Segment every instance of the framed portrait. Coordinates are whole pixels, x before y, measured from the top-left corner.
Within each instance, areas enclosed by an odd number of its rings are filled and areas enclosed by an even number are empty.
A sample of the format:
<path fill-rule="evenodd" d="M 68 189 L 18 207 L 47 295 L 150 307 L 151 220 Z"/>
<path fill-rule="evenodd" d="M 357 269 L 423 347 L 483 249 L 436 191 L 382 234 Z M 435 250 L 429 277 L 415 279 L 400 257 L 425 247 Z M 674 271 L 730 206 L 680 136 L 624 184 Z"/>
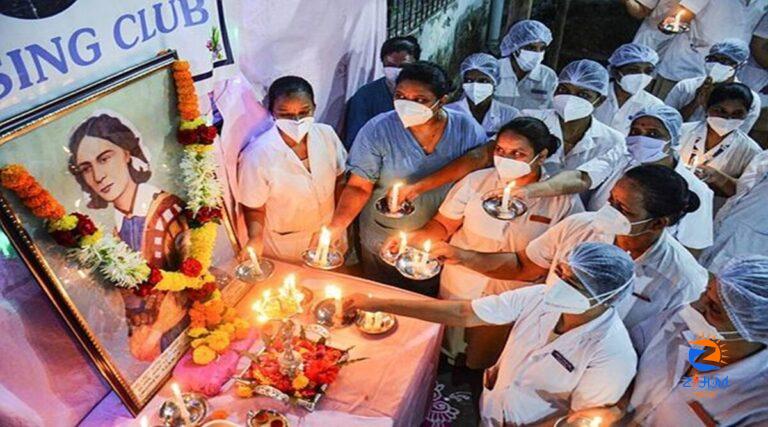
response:
<path fill-rule="evenodd" d="M 110 233 L 140 254 L 151 267 L 177 271 L 189 225 L 183 213 L 184 188 L 179 178 L 179 163 L 183 147 L 176 140 L 180 120 L 172 71 L 175 53 L 169 52 L 85 87 L 0 124 L 0 166 L 20 164 L 70 212 L 79 212 L 89 216 L 105 234 Z M 167 377 L 188 346 L 186 331 L 189 320 L 187 311 L 191 303 L 182 292 L 162 292 L 145 295 L 109 284 L 100 274 L 80 268 L 50 236 L 41 220 L 34 217 L 12 193 L 4 189 L 0 195 L 0 222 L 4 231 L 47 295 L 111 386 L 134 415 L 148 402 Z M 234 305 L 246 290 L 236 288 L 224 266 L 234 258 L 237 249 L 229 221 L 225 217 L 218 229 L 210 271 L 227 303 Z"/>

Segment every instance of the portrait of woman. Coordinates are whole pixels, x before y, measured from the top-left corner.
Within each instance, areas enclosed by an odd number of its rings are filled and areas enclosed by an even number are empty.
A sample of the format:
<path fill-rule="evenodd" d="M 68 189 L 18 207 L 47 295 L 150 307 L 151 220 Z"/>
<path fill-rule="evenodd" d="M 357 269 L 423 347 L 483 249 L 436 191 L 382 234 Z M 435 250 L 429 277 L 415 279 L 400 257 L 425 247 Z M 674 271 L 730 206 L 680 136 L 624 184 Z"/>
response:
<path fill-rule="evenodd" d="M 86 207 L 93 210 L 112 209 L 114 214 L 114 233 L 132 249 L 139 252 L 151 267 L 175 271 L 183 258 L 184 236 L 188 228 L 183 213 L 183 203 L 180 198 L 149 183 L 152 174 L 147 151 L 143 147 L 140 134 L 131 123 L 112 112 L 97 112 L 79 124 L 69 138 L 69 170 L 87 197 Z M 129 290 L 121 290 L 129 336 L 129 349 L 135 358 L 142 361 L 153 361 L 186 327 L 186 301 L 182 294 L 161 292 L 146 295 Z"/>

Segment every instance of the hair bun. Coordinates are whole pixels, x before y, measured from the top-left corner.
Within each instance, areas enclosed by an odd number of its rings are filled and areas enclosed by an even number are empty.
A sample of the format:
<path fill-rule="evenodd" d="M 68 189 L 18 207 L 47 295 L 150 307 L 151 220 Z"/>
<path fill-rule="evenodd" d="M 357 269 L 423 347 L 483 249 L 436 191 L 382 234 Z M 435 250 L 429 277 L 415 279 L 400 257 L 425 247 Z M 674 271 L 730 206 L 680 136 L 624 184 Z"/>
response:
<path fill-rule="evenodd" d="M 697 194 L 691 190 L 687 190 L 687 201 L 685 209 L 685 213 L 691 213 L 697 211 L 701 205 L 701 201 Z"/>

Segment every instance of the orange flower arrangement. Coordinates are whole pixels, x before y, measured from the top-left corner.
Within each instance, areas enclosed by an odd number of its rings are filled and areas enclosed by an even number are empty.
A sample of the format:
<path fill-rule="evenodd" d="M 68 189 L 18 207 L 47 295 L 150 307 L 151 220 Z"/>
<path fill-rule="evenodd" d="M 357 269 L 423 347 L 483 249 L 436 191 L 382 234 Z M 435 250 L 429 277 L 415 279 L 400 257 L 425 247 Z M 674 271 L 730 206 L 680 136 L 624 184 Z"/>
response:
<path fill-rule="evenodd" d="M 51 221 L 61 219 L 65 214 L 64 207 L 46 190 L 28 172 L 22 165 L 10 165 L 0 169 L 0 184 L 18 195 L 24 205 L 37 217 Z"/>

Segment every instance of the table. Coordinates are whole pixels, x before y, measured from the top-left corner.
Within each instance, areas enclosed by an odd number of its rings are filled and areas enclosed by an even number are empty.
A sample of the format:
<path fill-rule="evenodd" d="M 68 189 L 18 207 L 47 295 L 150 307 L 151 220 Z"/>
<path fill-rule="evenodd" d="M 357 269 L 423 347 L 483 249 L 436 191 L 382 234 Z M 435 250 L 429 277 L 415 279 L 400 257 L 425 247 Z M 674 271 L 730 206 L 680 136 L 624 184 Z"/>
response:
<path fill-rule="evenodd" d="M 435 379 L 442 335 L 442 327 L 436 324 L 398 316 L 399 326 L 391 335 L 379 338 L 364 337 L 354 326 L 333 330 L 330 344 L 342 348 L 355 346 L 350 355 L 355 358 L 369 359 L 343 367 L 337 381 L 330 386 L 314 412 L 309 412 L 263 397 L 245 399 L 234 396 L 232 388 L 227 386 L 220 395 L 208 400 L 212 410 L 223 409 L 230 413 L 229 421 L 245 424 L 247 410 L 265 408 L 277 410 L 286 414 L 292 427 L 309 426 L 416 426 L 421 424 L 430 403 Z M 420 295 L 392 287 L 350 276 L 310 269 L 275 261 L 275 273 L 269 280 L 253 286 L 237 306 L 239 313 L 248 313 L 252 304 L 266 288 L 276 289 L 288 273 L 296 273 L 299 285 L 306 286 L 315 293 L 313 304 L 322 299 L 325 286 L 331 284 L 339 286 L 345 296 L 357 292 L 374 294 L 380 297 L 413 299 L 426 298 Z M 138 426 L 138 419 L 133 419 L 114 393 L 110 393 L 83 421 L 81 426 Z M 140 415 L 154 416 L 163 401 L 172 395 L 167 383 L 150 402 Z M 252 349 L 260 346 L 262 341 L 258 340 Z"/>

